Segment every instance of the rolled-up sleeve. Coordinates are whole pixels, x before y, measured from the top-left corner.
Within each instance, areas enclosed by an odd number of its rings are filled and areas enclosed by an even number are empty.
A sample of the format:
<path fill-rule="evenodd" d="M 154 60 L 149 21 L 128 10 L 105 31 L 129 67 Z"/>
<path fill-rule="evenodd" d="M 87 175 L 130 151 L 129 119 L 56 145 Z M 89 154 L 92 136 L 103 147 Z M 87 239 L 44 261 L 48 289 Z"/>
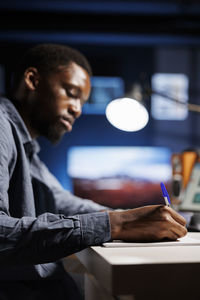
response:
<path fill-rule="evenodd" d="M 7 216 L 4 214 L 0 215 L 0 264 L 1 266 L 5 265 L 40 264 L 54 261 L 71 254 L 79 251 L 89 246 L 95 245 L 99 245 L 110 240 L 110 230 L 109 217 L 107 212 L 100 212 L 98 213 L 94 213 L 69 217 L 47 213 L 41 215 L 37 218 L 25 217 L 18 219 Z"/>
<path fill-rule="evenodd" d="M 82 236 L 82 244 L 86 246 L 99 245 L 106 241 L 108 241 L 111 239 L 110 228 L 110 224 L 109 219 L 108 212 L 96 212 L 98 213 L 93 213 L 84 215 L 80 215 L 81 228 Z"/>

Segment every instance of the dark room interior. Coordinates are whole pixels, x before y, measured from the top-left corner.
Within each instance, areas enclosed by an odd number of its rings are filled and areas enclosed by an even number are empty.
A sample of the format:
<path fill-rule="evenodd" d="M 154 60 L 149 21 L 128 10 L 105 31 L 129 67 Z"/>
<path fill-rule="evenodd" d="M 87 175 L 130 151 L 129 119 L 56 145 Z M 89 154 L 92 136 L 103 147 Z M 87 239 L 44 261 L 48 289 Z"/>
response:
<path fill-rule="evenodd" d="M 115 0 L 105 1 L 55 1 L 51 0 L 45 1 L 14 1 L 9 0 L 0 2 L 0 61 L 2 78 L 0 87 L 2 94 L 7 94 L 9 90 L 11 74 L 16 63 L 25 50 L 39 43 L 62 43 L 76 48 L 83 52 L 91 63 L 94 76 L 119 77 L 123 79 L 125 94 L 129 92 L 133 84 L 138 84 L 143 88 L 151 85 L 152 75 L 156 73 L 178 73 L 185 74 L 188 78 L 189 83 L 188 94 L 188 101 L 195 104 L 200 104 L 200 92 L 199 88 L 200 74 L 200 6 L 198 1 L 193 0 L 161 1 L 119 1 Z M 38 139 L 41 145 L 40 156 L 65 188 L 72 188 L 67 172 L 67 155 L 69 147 L 76 146 L 152 146 L 166 147 L 172 152 L 180 152 L 188 148 L 198 148 L 200 135 L 198 129 L 200 121 L 200 114 L 190 111 L 184 120 L 159 120 L 154 118 L 151 113 L 151 95 L 146 95 L 145 99 L 150 115 L 150 120 L 145 128 L 137 132 L 124 132 L 113 127 L 107 120 L 103 108 L 93 109 L 92 104 L 83 110 L 83 114 L 74 126 L 73 133 L 67 134 L 58 145 L 53 146 L 43 138 Z"/>

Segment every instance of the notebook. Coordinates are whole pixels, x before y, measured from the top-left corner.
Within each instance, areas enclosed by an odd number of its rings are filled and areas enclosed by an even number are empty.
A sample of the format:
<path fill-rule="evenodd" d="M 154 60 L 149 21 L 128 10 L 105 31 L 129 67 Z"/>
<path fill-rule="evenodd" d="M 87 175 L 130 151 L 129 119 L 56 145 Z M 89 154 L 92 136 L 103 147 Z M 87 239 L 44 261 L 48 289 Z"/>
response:
<path fill-rule="evenodd" d="M 200 240 L 192 238 L 191 238 L 186 235 L 186 236 L 175 241 L 171 241 L 153 242 L 135 242 L 137 243 L 130 242 L 126 242 L 119 240 L 114 240 L 113 242 L 109 242 L 103 243 L 103 246 L 106 247 L 114 248 L 115 247 L 144 247 L 169 246 L 190 246 L 199 245 L 200 247 Z"/>

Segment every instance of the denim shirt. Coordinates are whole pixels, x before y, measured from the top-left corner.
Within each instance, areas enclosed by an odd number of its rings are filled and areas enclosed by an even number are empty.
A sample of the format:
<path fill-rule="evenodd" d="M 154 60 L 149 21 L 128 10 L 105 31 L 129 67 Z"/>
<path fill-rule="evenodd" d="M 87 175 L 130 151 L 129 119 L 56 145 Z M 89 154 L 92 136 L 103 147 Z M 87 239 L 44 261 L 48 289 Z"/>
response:
<path fill-rule="evenodd" d="M 92 245 L 99 245 L 104 242 L 109 241 L 111 237 L 108 212 L 100 212 L 104 207 L 89 200 L 79 198 L 64 190 L 57 180 L 40 160 L 38 156 L 39 146 L 37 142 L 31 138 L 23 121 L 12 102 L 2 97 L 0 100 L 0 280 L 29 280 L 45 278 L 58 278 L 62 272 L 60 266 L 57 262 L 59 259 Z"/>

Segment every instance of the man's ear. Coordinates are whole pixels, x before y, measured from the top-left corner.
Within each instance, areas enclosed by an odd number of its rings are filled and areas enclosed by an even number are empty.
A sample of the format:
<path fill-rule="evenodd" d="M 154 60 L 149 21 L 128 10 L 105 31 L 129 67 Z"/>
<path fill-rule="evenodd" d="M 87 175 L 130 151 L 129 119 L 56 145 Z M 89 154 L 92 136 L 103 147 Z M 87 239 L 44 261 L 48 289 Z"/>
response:
<path fill-rule="evenodd" d="M 39 74 L 37 69 L 33 67 L 30 67 L 26 69 L 24 73 L 24 80 L 26 85 L 28 89 L 33 91 L 37 88 L 39 81 Z"/>

